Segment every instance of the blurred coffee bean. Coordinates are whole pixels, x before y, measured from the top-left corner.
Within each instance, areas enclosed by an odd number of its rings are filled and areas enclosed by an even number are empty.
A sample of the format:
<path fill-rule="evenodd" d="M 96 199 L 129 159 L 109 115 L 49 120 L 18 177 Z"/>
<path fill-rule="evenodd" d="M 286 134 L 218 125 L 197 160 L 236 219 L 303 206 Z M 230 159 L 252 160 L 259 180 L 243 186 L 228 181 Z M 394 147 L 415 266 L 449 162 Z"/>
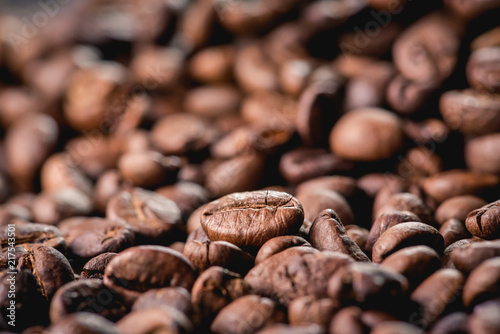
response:
<path fill-rule="evenodd" d="M 241 101 L 241 96 L 238 90 L 232 86 L 226 85 L 215 85 L 211 86 L 204 86 L 193 89 L 185 96 L 184 106 L 186 111 L 196 115 L 208 118 L 214 118 L 226 116 L 237 111 Z"/>
<path fill-rule="evenodd" d="M 113 334 L 119 334 L 120 332 L 114 323 L 99 315 L 87 312 L 77 312 L 67 316 L 56 323 L 51 324 L 45 331 L 49 334 L 60 334 L 79 333 L 100 334 L 104 333 Z"/>
<path fill-rule="evenodd" d="M 467 230 L 463 221 L 460 221 L 454 218 L 450 218 L 443 223 L 440 228 L 439 231 L 443 237 L 444 241 L 444 246 L 445 248 L 459 240 L 466 239 L 471 237 L 470 233 Z"/>
<path fill-rule="evenodd" d="M 455 0 L 445 0 L 444 5 L 456 15 L 463 19 L 468 20 L 474 19 L 484 13 L 489 11 L 500 7 L 500 3 L 496 0 L 477 1 L 477 0 L 463 2 Z"/>
<path fill-rule="evenodd" d="M 487 204 L 487 202 L 477 196 L 467 195 L 452 197 L 442 202 L 438 207 L 435 212 L 435 217 L 437 222 L 441 225 L 445 223 L 448 220 L 452 218 L 459 220 L 461 222 L 465 222 L 467 216 L 470 212 L 483 206 Z"/>
<path fill-rule="evenodd" d="M 127 313 L 127 308 L 122 299 L 118 294 L 104 285 L 101 280 L 89 279 L 80 279 L 66 284 L 58 289 L 52 300 L 50 307 L 50 319 L 54 324 L 64 319 L 70 314 L 78 312 L 86 312 L 98 314 L 112 321 L 115 321 L 123 317 Z"/>
<path fill-rule="evenodd" d="M 465 160 L 469 169 L 476 172 L 496 174 L 500 174 L 500 164 L 499 153 L 498 151 L 500 147 L 500 134 L 496 133 L 477 137 L 467 142 L 465 148 Z"/>
<path fill-rule="evenodd" d="M 467 77 L 471 87 L 481 90 L 485 90 L 491 93 L 500 93 L 500 47 L 493 47 L 489 48 L 484 48 L 474 51 L 469 58 L 467 65 Z"/>
<path fill-rule="evenodd" d="M 369 233 L 369 230 L 366 229 L 357 225 L 346 225 L 345 227 L 347 234 L 358 246 L 361 250 L 365 250 L 366 245 Z"/>
<path fill-rule="evenodd" d="M 206 190 L 201 186 L 195 183 L 189 182 L 178 182 L 174 184 L 166 186 L 156 189 L 156 192 L 162 195 L 175 202 L 181 211 L 183 217 L 189 217 L 193 211 L 202 205 L 208 202 L 209 199 Z"/>
<path fill-rule="evenodd" d="M 496 257 L 485 261 L 475 268 L 468 277 L 463 288 L 463 293 L 462 297 L 464 306 L 470 308 L 484 301 L 498 297 L 500 294 L 498 283 L 500 279 L 500 258 Z"/>
<path fill-rule="evenodd" d="M 232 66 L 234 59 L 234 48 L 230 45 L 223 45 L 219 46 L 208 47 L 196 53 L 189 62 L 188 67 L 189 74 L 196 80 L 209 83 L 216 82 L 225 82 L 232 78 Z"/>
<path fill-rule="evenodd" d="M 500 331 L 500 323 L 496 315 L 500 310 L 500 303 L 497 301 L 489 301 L 476 306 L 473 312 L 470 316 L 467 323 L 469 332 L 473 334 L 484 333 L 494 333 Z"/>
<path fill-rule="evenodd" d="M 389 105 L 396 111 L 401 114 L 408 115 L 416 113 L 422 109 L 436 90 L 436 86 L 432 85 L 425 81 L 423 82 L 415 81 L 408 79 L 402 75 L 396 75 L 387 85 L 386 98 Z"/>
<path fill-rule="evenodd" d="M 112 169 L 102 174 L 97 181 L 95 185 L 94 196 L 94 202 L 95 206 L 98 211 L 103 213 L 106 211 L 106 207 L 108 203 L 111 198 L 122 190 L 127 187 L 131 187 L 128 181 L 125 180 L 123 176 L 118 170 Z"/>
<path fill-rule="evenodd" d="M 355 223 L 355 218 L 352 209 L 347 201 L 343 196 L 336 192 L 331 190 L 318 188 L 320 189 L 307 189 L 302 191 L 297 194 L 297 198 L 304 208 L 304 215 L 305 219 L 312 222 L 320 215 L 323 210 L 332 209 L 335 213 L 339 217 L 343 224 L 347 225 Z"/>
<path fill-rule="evenodd" d="M 466 274 L 470 273 L 477 267 L 482 263 L 488 259 L 500 256 L 500 240 L 496 240 L 494 241 L 486 241 L 478 243 L 473 243 L 467 244 L 457 248 L 452 251 L 450 257 L 455 267 L 459 270 Z"/>
<path fill-rule="evenodd" d="M 116 324 L 120 333 L 127 334 L 147 334 L 155 331 L 175 333 L 188 333 L 192 332 L 193 325 L 189 319 L 182 312 L 170 307 L 163 307 L 153 309 L 134 311 L 129 313 Z"/>
<path fill-rule="evenodd" d="M 194 316 L 194 309 L 191 300 L 191 293 L 184 288 L 180 287 L 166 287 L 168 288 L 153 289 L 143 293 L 137 299 L 132 306 L 132 311 L 136 311 L 166 307 L 167 308 L 174 308 L 189 317 Z"/>
<path fill-rule="evenodd" d="M 307 246 L 311 247 L 310 243 L 302 237 L 291 235 L 286 236 L 280 236 L 270 239 L 261 246 L 255 258 L 255 265 L 259 264 L 268 258 L 280 252 L 292 247 Z"/>
<path fill-rule="evenodd" d="M 149 243 L 165 245 L 179 237 L 183 229 L 181 212 L 177 205 L 172 201 L 161 195 L 154 192 L 139 188 L 134 188 L 130 190 L 125 190 L 112 197 L 108 203 L 106 213 L 106 217 L 111 220 L 121 220 L 127 223 L 135 234 L 135 244 L 142 244 Z"/>
<path fill-rule="evenodd" d="M 435 323 L 430 330 L 430 334 L 450 334 L 454 333 L 461 334 L 467 334 L 467 324 L 468 314 L 464 312 L 455 312 L 445 316 Z"/>
<path fill-rule="evenodd" d="M 397 211 L 411 212 L 418 216 L 419 220 L 416 220 L 432 225 L 434 222 L 434 218 L 432 212 L 429 208 L 420 198 L 413 194 L 404 192 L 402 193 L 395 194 L 389 197 L 380 208 L 376 210 L 374 216 L 378 217 L 382 214 Z"/>
<path fill-rule="evenodd" d="M 340 118 L 333 128 L 330 134 L 330 147 L 334 153 L 345 159 L 359 161 L 371 161 L 389 158 L 402 148 L 404 140 L 401 123 L 398 117 L 391 113 L 382 109 L 376 108 L 363 108 L 350 111 Z"/>
<path fill-rule="evenodd" d="M 329 298 L 317 299 L 311 296 L 306 296 L 302 297 L 298 297 L 291 302 L 288 309 L 288 319 L 291 325 L 297 326 L 315 324 L 319 325 L 323 327 L 327 327 L 332 317 L 340 308 L 339 304 L 335 301 Z"/>

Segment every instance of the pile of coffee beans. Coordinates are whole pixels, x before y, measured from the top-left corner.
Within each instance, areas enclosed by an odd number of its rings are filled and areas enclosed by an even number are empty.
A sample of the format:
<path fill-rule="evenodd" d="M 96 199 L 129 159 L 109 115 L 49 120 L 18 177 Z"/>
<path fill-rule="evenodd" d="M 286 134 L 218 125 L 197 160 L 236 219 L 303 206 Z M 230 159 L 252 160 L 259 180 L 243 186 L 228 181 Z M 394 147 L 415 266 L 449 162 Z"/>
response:
<path fill-rule="evenodd" d="M 0 16 L 0 332 L 34 334 L 156 334 L 163 333 L 294 334 L 403 334 L 500 333 L 500 0 L 144 0 L 96 0 L 82 1 L 38 0 L 32 12 Z"/>

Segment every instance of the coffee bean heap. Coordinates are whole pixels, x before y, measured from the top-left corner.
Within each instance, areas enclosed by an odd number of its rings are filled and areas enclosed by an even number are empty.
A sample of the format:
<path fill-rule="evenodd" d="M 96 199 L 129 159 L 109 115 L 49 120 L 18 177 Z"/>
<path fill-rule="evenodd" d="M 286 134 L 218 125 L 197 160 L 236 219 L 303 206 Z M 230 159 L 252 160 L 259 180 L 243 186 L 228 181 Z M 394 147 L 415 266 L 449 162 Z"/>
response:
<path fill-rule="evenodd" d="M 39 2 L 32 16 L 0 16 L 0 332 L 5 333 L 123 333 L 335 334 L 500 333 L 500 0 L 411 1 L 407 0 L 120 0 L 58 1 Z"/>

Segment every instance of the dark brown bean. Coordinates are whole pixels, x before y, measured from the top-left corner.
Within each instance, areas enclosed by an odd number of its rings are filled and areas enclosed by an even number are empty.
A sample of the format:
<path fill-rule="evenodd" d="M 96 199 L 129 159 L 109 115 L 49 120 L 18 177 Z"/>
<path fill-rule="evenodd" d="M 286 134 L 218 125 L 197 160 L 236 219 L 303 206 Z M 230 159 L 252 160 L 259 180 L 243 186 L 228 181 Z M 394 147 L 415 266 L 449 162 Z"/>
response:
<path fill-rule="evenodd" d="M 465 307 L 471 307 L 486 300 L 498 297 L 500 294 L 498 283 L 500 280 L 500 258 L 496 257 L 485 261 L 473 270 L 466 280 L 463 290 L 463 303 Z"/>
<path fill-rule="evenodd" d="M 71 332 L 75 333 L 96 334 L 120 334 L 119 330 L 114 323 L 99 315 L 86 312 L 78 312 L 67 316 L 60 321 L 52 324 L 45 330 L 49 334 L 63 334 Z"/>
<path fill-rule="evenodd" d="M 461 222 L 465 222 L 467 216 L 470 212 L 487 204 L 484 200 L 476 196 L 468 195 L 458 196 L 449 198 L 441 203 L 436 210 L 435 215 L 436 220 L 440 225 L 444 224 L 447 220 L 452 219 L 456 219 Z"/>
<path fill-rule="evenodd" d="M 467 217 L 465 222 L 467 229 L 472 235 L 485 239 L 495 239 L 500 238 L 500 201 L 496 201 L 486 205 L 469 213 Z"/>
<path fill-rule="evenodd" d="M 303 238 L 298 236 L 290 235 L 286 236 L 280 236 L 270 239 L 263 244 L 260 248 L 255 258 L 255 265 L 259 264 L 268 258 L 280 252 L 292 247 L 305 246 L 311 246 L 309 242 Z"/>
<path fill-rule="evenodd" d="M 319 325 L 323 327 L 327 327 L 333 315 L 339 310 L 340 306 L 337 301 L 328 298 L 316 299 L 312 296 L 304 296 L 294 299 L 290 304 L 288 310 L 288 320 L 290 324 L 295 326 L 315 324 Z"/>
<path fill-rule="evenodd" d="M 159 308 L 173 308 L 181 312 L 187 316 L 194 316 L 194 309 L 191 300 L 191 293 L 184 288 L 180 287 L 166 287 L 168 288 L 153 289 L 143 293 L 137 299 L 132 306 L 132 311 L 136 311 Z"/>
<path fill-rule="evenodd" d="M 103 281 L 106 286 L 116 291 L 124 298 L 127 303 L 132 303 L 139 297 L 140 293 L 151 289 L 170 286 L 179 286 L 190 290 L 195 280 L 196 274 L 192 265 L 182 254 L 168 248 L 160 246 L 137 246 L 128 249 L 120 253 L 112 259 L 106 267 Z"/>
<path fill-rule="evenodd" d="M 439 231 L 443 237 L 444 241 L 444 246 L 445 248 L 457 241 L 471 237 L 470 233 L 467 230 L 464 223 L 454 218 L 451 218 L 444 222 L 440 227 Z"/>
<path fill-rule="evenodd" d="M 102 279 L 103 277 L 105 268 L 110 261 L 116 256 L 116 253 L 111 252 L 107 252 L 99 255 L 91 259 L 84 265 L 82 270 L 80 274 L 80 278 L 85 279 L 83 278 Z"/>
<path fill-rule="evenodd" d="M 481 136 L 468 141 L 465 147 L 465 160 L 469 169 L 476 172 L 496 174 L 500 174 L 500 162 L 499 158 L 500 134 L 496 133 L 492 134 Z"/>
<path fill-rule="evenodd" d="M 500 47 L 486 47 L 474 51 L 469 57 L 466 70 L 468 81 L 471 87 L 488 91 L 492 93 L 500 93 Z"/>
<path fill-rule="evenodd" d="M 19 220 L 15 220 L 8 223 L 15 225 L 15 244 L 34 243 L 32 244 L 38 243 L 55 248 L 62 253 L 65 254 L 67 249 L 67 245 L 60 230 L 56 227 L 50 225 L 27 223 Z M 7 226 L 0 232 L 0 242 L 1 248 L 5 248 L 9 246 L 9 231 L 12 237 L 13 230 Z"/>
<path fill-rule="evenodd" d="M 163 306 L 165 307 L 134 311 L 129 313 L 116 324 L 120 333 L 125 334 L 146 334 L 154 332 L 177 333 L 188 333 L 193 331 L 193 325 L 186 315 L 174 308 Z"/>
<path fill-rule="evenodd" d="M 495 241 L 486 241 L 478 243 L 470 243 L 454 249 L 451 253 L 450 257 L 453 262 L 453 265 L 459 270 L 467 274 L 471 273 L 475 268 L 488 259 L 500 256 L 500 239 Z"/>

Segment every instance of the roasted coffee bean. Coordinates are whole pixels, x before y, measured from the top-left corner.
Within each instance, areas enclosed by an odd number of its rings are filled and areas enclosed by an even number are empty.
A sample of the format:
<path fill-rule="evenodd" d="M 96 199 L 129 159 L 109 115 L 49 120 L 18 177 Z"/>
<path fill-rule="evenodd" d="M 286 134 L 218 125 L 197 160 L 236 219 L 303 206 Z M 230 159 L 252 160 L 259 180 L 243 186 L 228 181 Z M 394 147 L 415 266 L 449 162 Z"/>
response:
<path fill-rule="evenodd" d="M 496 133 L 477 137 L 471 140 L 465 145 L 465 160 L 468 168 L 474 171 L 482 173 L 500 174 L 500 162 L 499 158 L 500 134 Z"/>
<path fill-rule="evenodd" d="M 422 329 L 414 325 L 401 321 L 390 321 L 379 324 L 369 333 L 376 334 L 395 334 L 399 333 L 416 334 L 421 334 L 423 333 Z"/>
<path fill-rule="evenodd" d="M 407 222 L 421 222 L 421 219 L 415 214 L 411 212 L 407 211 L 393 211 L 380 214 L 377 219 L 373 223 L 370 232 L 368 236 L 365 248 L 367 252 L 371 253 L 374 244 L 384 232 L 395 225 Z"/>
<path fill-rule="evenodd" d="M 363 194 L 363 192 L 357 185 L 356 179 L 346 176 L 332 175 L 334 176 L 325 176 L 305 181 L 299 184 L 296 189 L 297 194 L 308 189 L 323 188 L 330 190 L 335 191 L 343 196 L 351 203 L 351 201 L 354 202 L 360 198 Z"/>
<path fill-rule="evenodd" d="M 372 249 L 372 261 L 376 263 L 380 263 L 387 257 L 400 249 L 411 246 L 421 245 L 425 245 L 435 250 L 438 254 L 442 254 L 444 247 L 444 243 L 443 238 L 435 228 L 426 224 L 417 222 L 407 222 L 393 226 L 386 230 L 378 239 L 375 243 Z"/>
<path fill-rule="evenodd" d="M 464 195 L 479 195 L 493 191 L 494 189 L 498 187 L 499 179 L 496 175 L 471 172 L 463 170 L 450 170 L 431 176 L 423 181 L 422 186 L 426 194 L 435 200 L 440 203 L 452 197 Z"/>
<path fill-rule="evenodd" d="M 49 155 L 55 147 L 58 136 L 59 129 L 57 124 L 53 118 L 45 114 L 38 113 L 36 114 L 28 114 L 19 119 L 9 127 L 5 137 L 5 153 L 7 168 L 20 190 L 31 190 L 33 181 L 36 174 L 44 161 Z"/>
<path fill-rule="evenodd" d="M 200 226 L 197 228 L 189 234 L 187 239 L 186 240 L 186 244 L 192 241 L 198 241 L 201 243 L 205 242 L 205 241 L 209 242 L 211 241 L 205 233 L 202 227 Z"/>
<path fill-rule="evenodd" d="M 497 257 L 485 261 L 475 268 L 468 277 L 463 288 L 463 302 L 465 307 L 471 307 L 486 300 L 498 297 L 500 292 L 499 290 L 498 283 L 500 280 L 500 259 Z"/>
<path fill-rule="evenodd" d="M 384 173 L 369 173 L 360 177 L 357 181 L 357 186 L 363 191 L 371 198 L 374 198 L 381 190 L 395 182 L 398 183 L 402 182 L 401 177 L 394 174 L 388 173 L 382 174 Z"/>
<path fill-rule="evenodd" d="M 99 255 L 91 259 L 84 265 L 82 270 L 80 274 L 80 278 L 102 279 L 104 275 L 104 270 L 107 265 L 117 254 L 112 252 L 107 252 Z"/>
<path fill-rule="evenodd" d="M 280 63 L 280 67 L 279 74 L 280 84 L 284 92 L 289 95 L 296 97 L 299 96 L 309 82 L 309 80 L 316 66 L 313 60 L 307 59 L 289 59 L 284 62 Z"/>
<path fill-rule="evenodd" d="M 476 306 L 473 312 L 470 316 L 468 320 L 468 327 L 469 333 L 473 334 L 486 333 L 495 333 L 500 331 L 500 322 L 498 319 L 497 315 L 500 310 L 500 303 L 497 301 L 489 301 Z"/>
<path fill-rule="evenodd" d="M 252 293 L 253 291 L 249 284 L 238 274 L 221 267 L 213 266 L 202 273 L 195 282 L 192 289 L 192 295 L 191 302 L 200 310 L 200 314 L 203 322 L 210 323 L 219 312 L 219 311 L 232 302 L 244 296 Z"/>
<path fill-rule="evenodd" d="M 96 314 L 85 312 L 76 312 L 78 313 L 71 314 L 65 317 L 58 322 L 52 324 L 45 330 L 49 334 L 65 334 L 74 333 L 97 334 L 117 334 L 121 333 L 114 323 Z"/>
<path fill-rule="evenodd" d="M 470 89 L 466 89 L 462 91 L 450 91 L 441 95 L 439 103 L 439 110 L 446 124 L 452 129 L 457 130 L 465 134 L 479 135 L 488 133 L 492 133 L 500 130 L 500 118 L 499 114 L 500 106 L 500 96 L 497 94 L 492 94 L 485 92 L 480 92 Z"/>
<path fill-rule="evenodd" d="M 466 71 L 469 84 L 474 88 L 488 91 L 492 93 L 500 93 L 500 47 L 487 47 L 474 51 L 471 55 L 468 60 Z"/>
<path fill-rule="evenodd" d="M 189 182 L 178 182 L 173 185 L 165 186 L 160 188 L 155 191 L 162 195 L 175 202 L 181 211 L 183 217 L 189 217 L 193 211 L 202 205 L 209 201 L 208 195 L 205 189 L 201 186 L 195 183 Z"/>
<path fill-rule="evenodd" d="M 361 250 L 365 250 L 365 249 L 369 234 L 368 230 L 357 225 L 346 225 L 345 227 L 347 234 L 358 246 Z"/>
<path fill-rule="evenodd" d="M 495 239 L 500 237 L 500 201 L 496 201 L 498 202 L 493 202 L 471 212 L 468 215 L 465 222 L 467 229 L 472 235 L 485 239 Z"/>
<path fill-rule="evenodd" d="M 106 208 L 107 204 L 111 198 L 125 188 L 132 186 L 124 178 L 118 170 L 109 170 L 101 175 L 97 181 L 95 186 L 94 197 L 95 208 L 103 213 L 106 212 Z"/>
<path fill-rule="evenodd" d="M 451 74 L 455 67 L 457 62 L 457 56 L 460 45 L 460 29 L 457 23 L 450 18 L 440 13 L 434 13 L 423 18 L 412 25 L 401 34 L 399 35 L 394 44 L 393 51 L 393 56 L 395 65 L 398 69 L 406 78 L 421 82 L 441 83 L 444 80 Z M 432 35 L 428 34 L 432 31 Z"/>
<path fill-rule="evenodd" d="M 289 235 L 287 236 L 281 236 L 270 239 L 261 246 L 255 258 L 255 265 L 259 264 L 268 258 L 280 252 L 292 247 L 307 246 L 311 246 L 309 242 L 303 238 L 298 236 Z"/>
<path fill-rule="evenodd" d="M 269 91 L 267 92 L 257 92 L 249 95 L 244 101 L 241 107 L 241 117 L 247 122 L 253 125 L 257 125 L 266 127 L 271 124 L 275 124 L 284 127 L 289 127 L 295 125 L 296 113 L 296 104 L 295 100 L 273 91 Z"/>
<path fill-rule="evenodd" d="M 344 226 L 335 211 L 330 209 L 326 209 L 319 214 L 312 224 L 309 234 L 309 238 L 312 245 L 321 251 L 331 251 L 344 253 L 350 256 L 357 261 L 370 261 L 366 255 L 359 247 L 349 236 Z"/>
<path fill-rule="evenodd" d="M 268 298 L 252 295 L 248 295 L 237 299 L 222 309 L 214 320 L 210 328 L 213 333 L 225 333 L 229 334 L 236 333 L 253 333 L 269 324 L 285 322 L 286 318 L 284 313 L 274 301 Z"/>
<path fill-rule="evenodd" d="M 279 169 L 284 178 L 291 184 L 295 184 L 318 177 L 335 173 L 343 173 L 353 168 L 353 164 L 323 149 L 317 148 L 298 148 L 284 154 L 281 159 L 279 165 Z"/>
<path fill-rule="evenodd" d="M 151 139 L 154 145 L 164 154 L 182 154 L 199 151 L 207 147 L 214 139 L 216 133 L 212 126 L 202 119 L 194 115 L 183 113 L 170 114 L 157 121 L 151 131 Z"/>
<path fill-rule="evenodd" d="M 135 235 L 131 228 L 123 221 L 98 218 L 74 217 L 62 221 L 58 226 L 68 246 L 69 256 L 78 262 L 87 261 L 96 256 L 108 252 L 119 252 L 133 245 L 134 241 Z"/>
<path fill-rule="evenodd" d="M 148 187 L 156 186 L 169 179 L 174 179 L 174 176 L 181 166 L 181 162 L 179 158 L 174 156 L 166 157 L 159 153 L 152 151 L 140 151 L 136 152 L 129 152 L 122 155 L 118 161 L 118 168 L 125 180 L 130 181 L 133 186 Z"/>
<path fill-rule="evenodd" d="M 198 116 L 209 118 L 225 117 L 230 114 L 234 114 L 238 109 L 242 98 L 240 93 L 234 86 L 228 85 L 213 85 L 211 86 L 203 86 L 192 89 L 188 92 L 184 99 L 184 109 L 189 112 Z"/>
<path fill-rule="evenodd" d="M 132 306 L 132 311 L 138 311 L 165 307 L 168 308 L 174 308 L 189 317 L 194 316 L 195 310 L 191 302 L 191 293 L 184 288 L 180 287 L 166 287 L 168 288 L 153 289 L 143 293 L 137 299 Z"/>
<path fill-rule="evenodd" d="M 201 242 L 196 239 L 186 243 L 183 254 L 193 265 L 200 273 L 212 266 L 220 266 L 241 274 L 245 274 L 253 267 L 254 261 L 253 257 L 236 246 L 226 241 L 205 241 Z"/>
<path fill-rule="evenodd" d="M 381 262 L 381 266 L 385 268 L 403 275 L 407 278 L 411 288 L 417 286 L 426 278 L 441 267 L 440 256 L 436 251 L 426 246 L 414 246 L 410 247 L 407 247 L 395 252 L 386 258 Z"/>
<path fill-rule="evenodd" d="M 444 222 L 440 227 L 439 231 L 443 237 L 444 241 L 444 246 L 445 248 L 457 241 L 471 237 L 470 233 L 467 230 L 464 223 L 454 218 L 451 218 Z"/>
<path fill-rule="evenodd" d="M 190 60 L 188 66 L 188 70 L 191 77 L 198 81 L 205 82 L 222 82 L 230 80 L 232 76 L 232 63 L 234 59 L 234 47 L 230 45 L 223 45 L 219 46 L 208 47 L 195 54 Z"/>
<path fill-rule="evenodd" d="M 25 244 L 22 246 L 25 252 L 17 262 L 17 266 L 18 270 L 25 269 L 29 269 L 35 277 L 42 293 L 45 298 L 50 301 L 57 290 L 63 285 L 74 280 L 75 276 L 70 264 L 66 257 L 54 248 L 40 244 Z"/>
<path fill-rule="evenodd" d="M 330 134 L 330 147 L 334 153 L 342 158 L 355 161 L 371 161 L 389 158 L 402 148 L 404 141 L 404 137 L 401 122 L 397 116 L 385 110 L 377 108 L 363 108 L 350 111 L 342 116 L 333 128 Z"/>
<path fill-rule="evenodd" d="M 414 114 L 423 108 L 432 96 L 436 89 L 435 85 L 425 82 L 414 81 L 402 75 L 396 75 L 387 85 L 387 89 L 385 98 L 390 106 L 396 111 L 401 114 Z"/>
<path fill-rule="evenodd" d="M 8 322 L 12 320 L 8 315 L 12 314 L 8 308 L 12 305 L 10 301 L 14 299 L 8 294 L 12 294 L 12 284 L 14 285 L 15 291 L 14 321 L 15 327 L 10 327 L 21 331 L 28 327 L 36 325 L 46 326 L 49 322 L 49 317 L 48 312 L 49 304 L 34 274 L 29 270 L 18 270 L 15 275 L 10 274 L 6 270 L 0 272 L 0 298 L 1 316 L 3 321 Z"/>
<path fill-rule="evenodd" d="M 295 326 L 315 324 L 319 325 L 323 327 L 327 327 L 333 315 L 339 310 L 340 306 L 336 301 L 328 298 L 316 299 L 311 296 L 304 296 L 294 299 L 290 304 L 288 310 L 288 320 L 290 324 Z"/>
<path fill-rule="evenodd" d="M 429 208 L 420 198 L 413 194 L 409 193 L 399 193 L 391 196 L 387 199 L 381 207 L 376 210 L 374 216 L 377 217 L 384 213 L 390 213 L 396 211 L 411 212 L 418 216 L 422 222 L 429 224 L 433 224 L 434 220 L 432 212 Z"/>
<path fill-rule="evenodd" d="M 336 192 L 331 190 L 318 188 L 320 189 L 311 189 L 302 191 L 297 194 L 297 198 L 304 208 L 305 220 L 310 221 L 314 221 L 325 209 L 332 209 L 338 215 L 342 222 L 347 225 L 355 223 L 355 218 L 352 210 L 348 202 L 343 196 Z"/>
<path fill-rule="evenodd" d="M 342 81 L 339 77 L 339 81 L 322 81 L 313 83 L 306 88 L 300 96 L 297 108 L 297 120 L 296 122 L 297 130 L 304 144 L 311 146 L 327 146 L 329 132 L 335 122 L 340 115 L 340 92 L 342 85 Z"/>
<path fill-rule="evenodd" d="M 295 326 L 284 324 L 276 324 L 267 326 L 263 329 L 257 332 L 259 334 L 300 334 L 304 333 L 311 334 L 322 334 L 326 333 L 324 329 L 320 326 L 315 325 Z"/>
<path fill-rule="evenodd" d="M 364 324 L 361 319 L 363 313 L 362 309 L 356 306 L 348 306 L 341 309 L 333 316 L 329 325 L 329 332 L 333 333 L 344 334 L 360 334 L 365 333 L 369 331 L 369 327 Z"/>
<path fill-rule="evenodd" d="M 182 254 L 166 247 L 158 246 L 137 246 L 128 249 L 120 253 L 112 259 L 106 267 L 103 281 L 106 286 L 118 292 L 124 298 L 126 302 L 131 303 L 139 297 L 140 293 L 152 289 L 170 286 L 178 286 L 190 289 L 194 283 L 196 275 L 194 267 L 191 264 Z"/>
<path fill-rule="evenodd" d="M 56 153 L 48 158 L 43 165 L 40 174 L 42 190 L 45 191 L 51 191 L 55 189 L 68 188 L 73 188 L 78 189 L 90 197 L 92 194 L 92 181 L 83 172 L 79 167 L 73 164 L 69 155 L 61 153 Z"/>
<path fill-rule="evenodd" d="M 453 265 L 459 270 L 467 274 L 471 273 L 473 270 L 486 260 L 496 257 L 500 256 L 500 239 L 495 241 L 486 241 L 478 243 L 473 243 L 467 244 L 457 248 L 452 251 L 450 257 L 453 262 Z"/>
<path fill-rule="evenodd" d="M 1 231 L 0 238 L 0 242 L 1 248 L 5 248 L 9 247 L 9 237 L 12 238 L 13 234 L 15 235 L 15 244 L 34 243 L 38 243 L 55 248 L 62 253 L 65 254 L 67 249 L 67 245 L 60 230 L 57 227 L 48 225 L 28 223 L 17 220 L 10 223 L 15 225 L 15 231 L 7 226 Z"/>
<path fill-rule="evenodd" d="M 257 294 L 273 298 L 286 306 L 294 299 L 302 296 L 311 295 L 317 298 L 326 298 L 327 282 L 328 278 L 336 271 L 343 266 L 354 261 L 350 256 L 336 252 L 320 252 L 313 248 L 309 247 L 292 247 L 276 254 L 268 258 L 251 269 L 245 278 Z"/>
<path fill-rule="evenodd" d="M 468 314 L 464 312 L 455 312 L 445 316 L 435 323 L 430 330 L 430 334 L 464 334 L 468 333 L 467 326 Z"/>
<path fill-rule="evenodd" d="M 208 204 L 202 213 L 201 224 L 208 237 L 213 241 L 227 241 L 238 246 L 248 246 L 259 247 L 271 238 L 282 235 L 296 233 L 303 221 L 304 213 L 302 206 L 297 199 L 287 193 L 272 191 L 255 191 L 251 192 L 237 193 L 225 196 Z"/>
<path fill-rule="evenodd" d="M 354 262 L 346 265 L 340 268 L 332 275 L 328 281 L 328 296 L 339 301 L 343 304 L 356 303 L 366 308 L 383 309 L 394 309 L 404 298 L 408 290 L 408 281 L 404 276 L 384 268 L 378 264 L 361 262 Z M 382 305 L 379 300 L 385 300 Z"/>
<path fill-rule="evenodd" d="M 55 189 L 49 192 L 38 194 L 33 203 L 32 209 L 34 220 L 38 223 L 50 225 L 55 225 L 67 218 L 74 216 L 84 216 L 90 214 L 93 208 L 93 204 L 90 197 L 78 189 L 72 188 L 63 188 L 61 189 Z"/>
<path fill-rule="evenodd" d="M 444 268 L 451 268 L 456 269 L 451 258 L 451 253 L 452 253 L 454 249 L 459 248 L 463 246 L 468 244 L 480 242 L 484 242 L 486 240 L 476 237 L 471 237 L 473 238 L 462 239 L 457 241 L 446 247 L 443 253 L 443 256 L 441 260 L 443 269 Z"/>
<path fill-rule="evenodd" d="M 463 195 L 450 198 L 441 203 L 436 210 L 435 215 L 436 220 L 440 225 L 444 224 L 447 220 L 452 219 L 456 219 L 464 223 L 467 217 L 468 213 L 487 204 L 484 200 L 476 196 L 468 195 Z"/>
<path fill-rule="evenodd" d="M 418 146 L 408 150 L 404 158 L 400 163 L 397 170 L 398 170 L 399 175 L 416 179 L 424 178 L 438 173 L 443 170 L 443 162 L 440 156 L 431 150 L 423 146 Z"/>
<path fill-rule="evenodd" d="M 242 154 L 230 159 L 221 162 L 207 173 L 205 186 L 211 197 L 219 197 L 236 192 L 250 191 L 258 186 L 263 176 L 264 172 L 265 158 L 261 153 L 253 151 Z"/>
<path fill-rule="evenodd" d="M 107 206 L 106 215 L 109 220 L 124 220 L 135 234 L 135 244 L 153 243 L 158 244 L 167 244 L 178 237 L 183 228 L 182 223 L 181 211 L 174 202 L 159 194 L 139 188 L 122 191 L 111 198 Z"/>
<path fill-rule="evenodd" d="M 53 323 L 56 323 L 67 317 L 70 314 L 78 312 L 86 312 L 98 314 L 112 321 L 115 321 L 123 317 L 127 312 L 127 308 L 122 298 L 115 292 L 103 285 L 102 280 L 90 279 L 82 279 L 65 284 L 59 288 L 53 298 L 50 307 L 50 318 Z"/>
<path fill-rule="evenodd" d="M 500 7 L 500 3 L 496 0 L 477 1 L 471 1 L 463 2 L 455 0 L 445 0 L 444 2 L 445 6 L 462 19 L 469 20 L 473 19 L 490 10 Z"/>
<path fill-rule="evenodd" d="M 174 308 L 165 306 L 161 308 L 154 308 L 145 310 L 133 311 L 128 314 L 115 324 L 121 334 L 146 334 L 154 332 L 177 333 L 190 333 L 193 329 L 193 325 L 186 315 Z"/>

